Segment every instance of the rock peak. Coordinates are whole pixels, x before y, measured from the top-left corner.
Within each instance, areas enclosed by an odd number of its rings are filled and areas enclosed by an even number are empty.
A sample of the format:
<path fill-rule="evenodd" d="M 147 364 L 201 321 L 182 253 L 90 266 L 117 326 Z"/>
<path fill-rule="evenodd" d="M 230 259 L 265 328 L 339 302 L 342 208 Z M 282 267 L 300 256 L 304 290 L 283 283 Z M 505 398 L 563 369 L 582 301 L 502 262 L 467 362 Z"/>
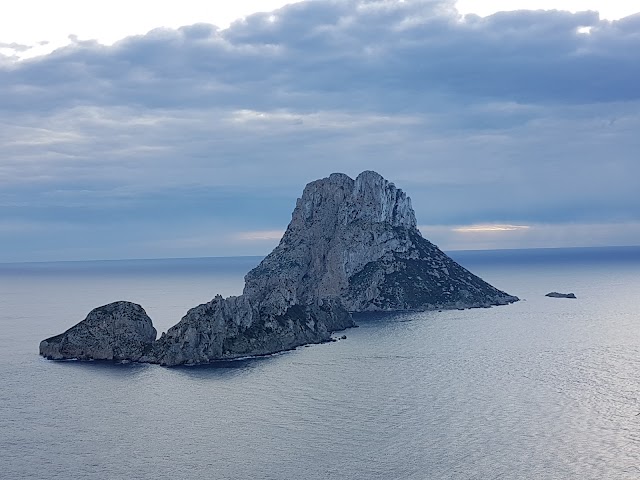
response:
<path fill-rule="evenodd" d="M 360 173 L 356 178 L 355 182 L 383 182 L 390 183 L 385 179 L 378 173 L 372 170 L 367 170 Z"/>
<path fill-rule="evenodd" d="M 358 175 L 354 183 L 354 206 L 361 211 L 359 218 L 365 218 L 370 221 L 387 222 L 394 226 L 412 228 L 416 227 L 416 221 L 410 198 L 400 189 L 396 188 L 394 184 L 385 179 L 375 171 L 365 171 Z"/>
<path fill-rule="evenodd" d="M 271 306 L 278 305 L 280 309 L 292 304 L 311 304 L 324 298 L 339 297 L 350 311 L 446 308 L 495 304 L 514 300 L 509 296 L 469 273 L 422 237 L 416 226 L 416 220 L 410 199 L 403 191 L 374 171 L 364 171 L 354 180 L 344 174 L 335 173 L 326 178 L 309 183 L 297 203 L 291 221 L 278 247 L 257 267 L 247 274 L 244 295 Z"/>
<path fill-rule="evenodd" d="M 62 334 L 43 340 L 40 345 L 40 354 L 51 359 L 77 358 L 87 360 L 131 360 L 138 361 L 150 347 L 156 338 L 156 330 L 153 326 L 151 320 L 141 306 L 132 302 L 118 301 L 92 310 L 85 319 Z"/>
<path fill-rule="evenodd" d="M 359 222 L 372 223 L 387 223 L 395 227 L 416 228 L 416 220 L 410 199 L 403 191 L 374 171 L 364 171 L 354 180 L 342 173 L 333 173 L 328 177 L 310 183 L 305 187 L 302 197 L 298 200 L 289 228 L 295 230 L 299 228 L 307 228 L 311 225 L 321 223 L 324 229 L 328 228 L 333 232 L 337 227 Z"/>

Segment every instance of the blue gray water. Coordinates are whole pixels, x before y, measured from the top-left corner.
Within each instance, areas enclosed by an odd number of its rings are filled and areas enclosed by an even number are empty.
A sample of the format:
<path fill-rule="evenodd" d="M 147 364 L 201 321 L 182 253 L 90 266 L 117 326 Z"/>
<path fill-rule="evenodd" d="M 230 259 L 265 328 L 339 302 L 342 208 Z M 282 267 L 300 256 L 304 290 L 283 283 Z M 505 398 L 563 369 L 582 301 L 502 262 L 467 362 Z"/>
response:
<path fill-rule="evenodd" d="M 272 356 L 200 367 L 166 369 L 158 366 L 46 361 L 37 356 L 38 342 L 77 323 L 95 306 L 121 299 L 142 303 L 160 332 L 172 325 L 191 307 L 217 294 L 239 294 L 243 275 L 259 258 L 60 263 L 0 265 L 0 478 L 183 479 L 199 478 L 232 479 L 640 479 L 640 248 L 613 249 L 459 252 L 452 256 L 490 282 L 524 299 L 515 305 L 488 309 L 385 315 L 375 314 L 358 316 L 359 328 L 346 331 L 347 339 Z M 578 300 L 544 298 L 550 290 L 575 292 Z"/>

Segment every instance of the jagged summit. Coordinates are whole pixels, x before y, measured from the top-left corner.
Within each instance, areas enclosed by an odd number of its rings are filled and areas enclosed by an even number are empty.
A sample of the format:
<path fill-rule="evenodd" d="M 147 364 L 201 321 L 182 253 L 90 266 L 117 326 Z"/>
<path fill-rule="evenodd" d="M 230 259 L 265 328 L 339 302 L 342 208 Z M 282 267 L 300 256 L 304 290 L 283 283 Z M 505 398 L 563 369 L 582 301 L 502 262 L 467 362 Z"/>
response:
<path fill-rule="evenodd" d="M 328 341 L 331 332 L 354 326 L 350 312 L 381 310 L 414 310 L 481 307 L 510 303 L 519 300 L 488 284 L 456 263 L 420 234 L 411 202 L 404 192 L 375 172 L 366 170 L 354 179 L 340 173 L 309 183 L 296 203 L 291 222 L 279 244 L 260 264 L 246 275 L 242 296 L 224 298 L 217 296 L 209 302 L 193 308 L 173 327 L 153 344 L 139 343 L 129 356 L 131 360 L 169 365 L 205 363 L 215 360 L 273 353 L 305 344 Z M 85 358 L 105 358 L 104 349 L 112 344 L 111 330 L 102 329 L 89 318 L 64 334 L 41 343 L 41 354 L 55 358 L 66 358 L 65 350 L 56 346 L 75 341 L 71 354 Z M 122 305 L 127 312 L 140 306 Z M 55 352 L 50 352 L 52 342 L 56 344 Z M 99 343 L 92 340 L 96 335 L 100 336 Z M 77 330 L 83 334 L 68 336 Z"/>
<path fill-rule="evenodd" d="M 337 225 L 345 225 L 359 221 L 370 223 L 388 223 L 394 226 L 415 227 L 416 221 L 409 197 L 401 190 L 374 171 L 364 171 L 354 180 L 342 173 L 335 173 L 326 178 L 311 182 L 305 188 L 302 196 L 297 202 L 288 231 L 297 227 L 303 227 L 318 222 L 331 223 Z"/>
<path fill-rule="evenodd" d="M 346 287 L 347 277 L 358 271 L 368 262 L 379 257 L 388 246 L 389 235 L 384 235 L 384 231 L 390 227 L 415 229 L 416 221 L 410 200 L 404 192 L 375 172 L 366 170 L 354 179 L 340 172 L 308 184 L 296 204 L 291 221 L 278 247 L 257 267 L 246 275 L 244 294 L 275 302 L 283 301 L 308 303 L 327 296 L 342 296 Z"/>

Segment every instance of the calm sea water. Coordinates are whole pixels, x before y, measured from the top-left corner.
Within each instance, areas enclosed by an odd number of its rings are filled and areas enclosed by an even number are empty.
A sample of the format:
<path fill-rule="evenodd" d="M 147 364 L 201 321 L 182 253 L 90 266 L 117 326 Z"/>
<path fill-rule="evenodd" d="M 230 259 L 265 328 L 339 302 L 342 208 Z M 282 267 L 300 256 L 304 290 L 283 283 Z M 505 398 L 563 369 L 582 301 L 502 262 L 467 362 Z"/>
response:
<path fill-rule="evenodd" d="M 240 294 L 243 276 L 260 258 L 206 259 L 0 265 L 0 477 L 8 479 L 149 479 L 640 479 L 640 248 L 456 252 L 455 259 L 493 284 L 524 299 L 511 306 L 476 310 L 358 316 L 359 328 L 346 331 L 347 340 L 302 348 L 275 356 L 190 368 L 47 361 L 38 356 L 38 342 L 79 322 L 95 306 L 124 298 L 143 305 L 160 332 L 177 322 L 187 309 L 218 294 Z M 576 292 L 578 300 L 550 299 L 543 295 L 551 290 Z"/>

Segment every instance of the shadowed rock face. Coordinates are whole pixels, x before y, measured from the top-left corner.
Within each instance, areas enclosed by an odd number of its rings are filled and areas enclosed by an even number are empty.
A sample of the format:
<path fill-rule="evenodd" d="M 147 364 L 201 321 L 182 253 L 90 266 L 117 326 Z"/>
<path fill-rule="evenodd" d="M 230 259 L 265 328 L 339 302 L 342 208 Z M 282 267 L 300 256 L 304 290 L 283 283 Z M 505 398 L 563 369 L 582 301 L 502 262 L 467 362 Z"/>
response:
<path fill-rule="evenodd" d="M 118 302 L 92 311 L 87 319 L 61 335 L 41 342 L 40 353 L 50 358 L 77 358 L 124 359 L 168 365 L 207 363 L 215 360 L 269 354 L 306 344 L 329 341 L 331 332 L 355 326 L 349 311 L 395 310 L 485 307 L 510 303 L 519 300 L 491 286 L 459 265 L 420 235 L 409 197 L 375 172 L 368 171 L 360 174 L 355 180 L 343 174 L 335 174 L 307 185 L 293 212 L 292 219 L 278 247 L 245 277 L 245 287 L 242 296 L 225 298 L 217 296 L 212 301 L 189 310 L 179 323 L 151 345 L 156 333 L 141 307 L 125 302 Z"/>
<path fill-rule="evenodd" d="M 65 359 L 76 358 L 82 360 L 129 360 L 136 361 L 140 359 L 145 351 L 149 349 L 156 338 L 157 331 L 153 326 L 151 320 L 141 306 L 131 302 L 119 301 L 92 310 L 85 319 L 61 334 L 44 340 L 40 343 L 40 354 L 50 359 Z"/>
<path fill-rule="evenodd" d="M 191 309 L 179 323 L 170 329 L 155 343 L 151 354 L 142 360 L 169 366 L 183 364 L 207 363 L 215 360 L 236 358 L 251 355 L 264 355 L 292 349 L 305 344 L 329 342 L 331 332 L 355 326 L 352 318 L 337 299 L 326 299 L 311 305 L 291 305 L 278 313 L 261 311 L 259 304 L 253 303 L 251 299 L 244 296 L 224 298 L 218 296 L 210 302 Z"/>

